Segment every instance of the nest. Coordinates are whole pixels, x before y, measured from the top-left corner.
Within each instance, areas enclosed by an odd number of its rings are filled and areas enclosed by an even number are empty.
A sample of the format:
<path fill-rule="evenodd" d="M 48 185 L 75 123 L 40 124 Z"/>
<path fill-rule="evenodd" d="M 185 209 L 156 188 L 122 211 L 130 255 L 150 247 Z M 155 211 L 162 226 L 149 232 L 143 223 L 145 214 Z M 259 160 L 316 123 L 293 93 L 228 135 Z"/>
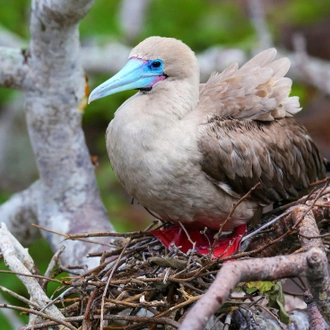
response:
<path fill-rule="evenodd" d="M 94 254 L 89 257 L 101 257 L 99 266 L 87 272 L 61 280 L 61 285 L 55 293 L 62 290 L 61 294 L 53 301 L 64 315 L 66 319 L 39 320 L 23 329 L 39 329 L 56 325 L 63 325 L 69 329 L 110 329 L 114 330 L 151 329 L 177 329 L 189 308 L 195 302 L 207 291 L 225 260 L 214 259 L 207 255 L 202 256 L 195 253 L 184 254 L 174 246 L 167 249 L 148 230 L 140 232 L 126 233 L 109 233 L 108 236 L 116 237 L 113 241 L 115 248 L 101 255 Z M 237 320 L 237 329 L 242 325 L 243 321 L 249 319 L 255 321 L 257 313 L 263 311 L 280 324 L 280 315 L 283 310 L 274 306 L 270 307 L 267 295 L 262 294 L 257 290 L 247 291 L 245 284 L 240 284 L 235 292 L 208 323 L 207 329 L 221 329 L 229 314 L 232 318 L 230 322 L 231 329 L 235 329 L 235 316 Z M 272 236 L 269 229 L 263 231 L 250 245 L 250 251 L 236 254 L 228 259 L 236 259 L 262 255 L 267 256 L 277 254 L 280 245 L 283 254 L 283 247 L 289 253 L 299 245 L 292 229 L 292 224 L 283 218 L 272 227 Z M 53 278 L 68 268 L 61 266 L 57 255 L 58 269 L 53 272 Z M 323 227 L 325 232 L 329 232 L 329 221 L 325 221 L 324 212 L 322 210 Z M 320 195 L 314 197 L 312 208 Z M 289 213 L 287 219 L 291 218 Z"/>
<path fill-rule="evenodd" d="M 62 279 L 63 286 L 59 287 L 56 291 L 65 290 L 53 301 L 65 316 L 64 320 L 43 321 L 32 326 L 24 327 L 24 329 L 37 329 L 57 325 L 72 325 L 76 329 L 110 329 L 114 330 L 151 329 L 177 329 L 189 308 L 195 302 L 207 291 L 225 260 L 213 259 L 209 256 L 202 256 L 194 253 L 185 254 L 173 246 L 170 250 L 164 247 L 149 231 L 123 234 L 124 238 L 115 238 L 116 249 L 101 256 L 101 261 L 99 266 L 81 275 Z M 242 323 L 242 318 L 250 318 L 262 309 L 267 310 L 269 314 L 279 322 L 278 310 L 267 307 L 267 299 L 258 292 L 246 294 L 244 285 L 238 287 L 236 294 L 232 295 L 225 305 L 217 312 L 209 322 L 207 329 L 222 329 L 228 313 L 234 311 L 241 311 L 236 315 L 237 330 Z M 246 257 L 249 252 L 245 252 L 229 258 L 235 259 Z M 73 271 L 59 265 L 58 270 L 53 274 L 58 276 L 61 270 Z M 235 317 L 231 321 L 232 329 L 235 329 Z M 95 254 L 90 257 L 100 257 L 100 255 Z M 243 309 L 238 309 L 242 305 Z"/>
<path fill-rule="evenodd" d="M 160 328 L 177 329 L 188 308 L 201 297 L 213 281 L 222 263 L 208 256 L 203 256 L 195 254 L 184 254 L 174 246 L 170 251 L 161 244 L 149 231 L 124 234 L 125 238 L 117 238 L 113 243 L 118 247 L 109 253 L 104 253 L 101 257 L 101 262 L 99 266 L 67 282 L 68 290 L 63 287 L 64 293 L 56 303 L 66 317 L 65 321 L 78 328 L 84 323 L 87 329 L 99 329 L 103 323 L 103 329 L 156 329 Z M 100 257 L 94 253 L 93 257 Z M 48 327 L 53 322 L 48 322 Z"/>

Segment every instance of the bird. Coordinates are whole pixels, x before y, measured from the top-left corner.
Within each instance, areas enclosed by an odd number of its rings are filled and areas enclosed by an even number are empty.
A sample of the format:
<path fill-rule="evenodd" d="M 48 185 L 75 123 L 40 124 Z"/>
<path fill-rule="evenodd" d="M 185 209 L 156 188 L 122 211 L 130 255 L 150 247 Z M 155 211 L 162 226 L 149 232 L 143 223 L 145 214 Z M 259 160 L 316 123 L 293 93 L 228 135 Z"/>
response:
<path fill-rule="evenodd" d="M 136 94 L 125 101 L 117 110 L 106 131 L 106 145 L 111 165 L 120 183 L 129 194 L 147 209 L 157 214 L 159 218 L 175 225 L 166 235 L 158 235 L 165 245 L 175 242 L 180 245 L 187 244 L 179 240 L 175 241 L 173 237 L 180 231 L 181 239 L 186 233 L 190 242 L 189 232 L 180 230 L 183 226 L 189 229 L 194 237 L 204 228 L 214 231 L 222 230 L 231 232 L 243 227 L 246 231 L 246 224 L 260 221 L 262 212 L 265 207 L 284 200 L 296 199 L 304 192 L 310 190 L 310 184 L 324 178 L 326 174 L 326 161 L 321 155 L 306 129 L 292 117 L 301 110 L 298 97 L 290 95 L 292 80 L 285 76 L 291 66 L 288 57 L 274 60 L 277 53 L 275 48 L 264 50 L 240 67 L 235 62 L 221 73 L 213 73 L 205 83 L 200 83 L 199 64 L 194 52 L 183 42 L 174 38 L 152 36 L 142 41 L 130 52 L 128 61 L 118 73 L 94 89 L 89 96 L 89 103 L 97 99 L 126 90 L 137 90 Z M 206 250 L 204 245 L 199 250 Z"/>

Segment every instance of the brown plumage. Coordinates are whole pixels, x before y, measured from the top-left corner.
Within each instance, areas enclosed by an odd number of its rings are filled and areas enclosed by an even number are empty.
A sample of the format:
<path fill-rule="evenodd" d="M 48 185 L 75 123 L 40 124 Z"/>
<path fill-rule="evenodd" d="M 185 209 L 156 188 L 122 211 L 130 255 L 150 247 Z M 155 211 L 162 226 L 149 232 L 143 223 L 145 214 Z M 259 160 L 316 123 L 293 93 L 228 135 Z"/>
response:
<path fill-rule="evenodd" d="M 325 176 L 325 162 L 305 128 L 290 117 L 300 110 L 298 97 L 289 97 L 292 80 L 284 76 L 290 68 L 290 62 L 286 57 L 273 62 L 276 53 L 276 49 L 269 49 L 256 56 L 239 69 L 237 64 L 233 64 L 222 73 L 213 75 L 201 90 L 199 108 L 208 111 L 208 121 L 200 126 L 200 132 L 199 147 L 203 154 L 202 168 L 210 179 L 236 199 L 245 194 L 259 182 L 261 183 L 251 194 L 250 198 L 264 205 L 291 198 L 297 198 L 300 191 L 308 189 L 310 183 Z M 211 108 L 214 116 L 209 116 Z"/>
<path fill-rule="evenodd" d="M 301 191 L 309 188 L 310 183 L 323 178 L 325 174 L 325 162 L 305 129 L 291 117 L 300 110 L 298 97 L 288 97 L 291 89 L 291 79 L 284 77 L 290 66 L 289 60 L 285 58 L 274 61 L 276 49 L 269 49 L 257 55 L 239 69 L 237 64 L 232 65 L 220 74 L 213 74 L 205 84 L 200 85 L 198 63 L 194 54 L 183 42 L 170 38 L 152 37 L 145 40 L 132 50 L 128 63 L 118 74 L 94 90 L 90 96 L 92 100 L 126 89 L 140 89 L 138 93 L 124 103 L 117 111 L 107 130 L 107 147 L 111 164 L 119 180 L 127 191 L 143 205 L 165 220 L 218 229 L 230 212 L 234 203 L 260 181 L 260 185 L 251 196 L 238 206 L 225 229 L 231 229 L 254 218 L 265 205 L 290 198 L 296 198 Z"/>
<path fill-rule="evenodd" d="M 212 182 L 222 182 L 221 188 L 234 197 L 238 198 L 245 194 L 260 181 L 260 185 L 251 193 L 250 199 L 257 201 L 262 205 L 266 205 L 276 201 L 286 200 L 292 198 L 297 198 L 300 191 L 309 188 L 309 184 L 325 176 L 324 164 L 315 145 L 312 140 L 307 134 L 306 129 L 292 118 L 285 118 L 268 122 L 262 122 L 254 120 L 245 120 L 230 118 L 213 117 L 205 124 L 201 126 L 201 132 L 206 138 L 199 141 L 200 148 L 203 152 L 202 168 Z M 204 141 L 213 140 L 212 144 Z M 241 166 L 242 162 L 246 166 Z"/>

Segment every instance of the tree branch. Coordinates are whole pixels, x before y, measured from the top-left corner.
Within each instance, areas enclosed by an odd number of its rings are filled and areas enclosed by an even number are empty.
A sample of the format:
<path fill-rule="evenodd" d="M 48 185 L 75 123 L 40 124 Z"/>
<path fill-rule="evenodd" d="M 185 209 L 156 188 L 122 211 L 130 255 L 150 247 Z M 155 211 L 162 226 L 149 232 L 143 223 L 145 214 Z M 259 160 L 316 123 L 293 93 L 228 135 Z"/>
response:
<path fill-rule="evenodd" d="M 268 30 L 265 18 L 264 10 L 263 6 L 265 5 L 262 1 L 258 0 L 249 0 L 247 3 L 248 5 L 251 21 L 254 26 L 259 44 L 258 47 L 259 51 L 263 50 L 272 46 L 272 39 L 270 34 Z"/>
<path fill-rule="evenodd" d="M 25 94 L 26 103 L 27 123 L 31 141 L 40 177 L 41 187 L 41 198 L 38 204 L 38 224 L 54 231 L 73 234 L 73 233 L 99 231 L 112 231 L 113 229 L 109 222 L 100 198 L 93 167 L 85 141 L 81 125 L 81 112 L 86 104 L 85 88 L 86 84 L 85 77 L 80 60 L 80 49 L 77 23 L 87 12 L 93 2 L 89 0 L 79 1 L 48 1 L 34 0 L 32 5 L 31 24 L 31 56 L 27 60 L 33 74 L 35 90 Z M 86 259 L 87 252 L 101 250 L 100 246 L 78 241 L 65 242 L 66 248 L 62 255 L 63 260 L 68 264 L 87 263 L 95 265 L 96 260 L 90 260 Z M 44 233 L 55 252 L 61 244 L 62 238 L 54 234 Z"/>
<path fill-rule="evenodd" d="M 0 68 L 1 66 L 0 75 L 0 85 L 8 88 L 23 89 L 27 89 L 32 87 L 29 75 L 29 68 L 26 62 L 26 57 L 21 49 L 2 47 L 0 47 Z"/>
<path fill-rule="evenodd" d="M 318 248 L 314 248 L 306 253 L 268 258 L 258 259 L 253 259 L 229 262 L 224 265 L 217 274 L 216 278 L 206 293 L 191 309 L 185 317 L 182 324 L 179 329 L 182 330 L 199 330 L 203 329 L 209 318 L 213 314 L 221 307 L 239 282 L 245 282 L 257 280 L 271 280 L 290 277 L 299 276 L 303 274 L 308 270 L 309 266 L 308 260 L 323 253 Z"/>
<path fill-rule="evenodd" d="M 20 48 L 27 45 L 27 42 L 20 37 L 16 34 L 10 31 L 1 25 L 0 26 L 0 46 L 5 47 L 13 47 Z"/>
<path fill-rule="evenodd" d="M 15 196 L 1 207 L 0 214 L 15 235 L 18 235 L 23 242 L 28 242 L 27 235 L 32 240 L 36 237 L 34 228 L 30 230 L 31 219 L 51 231 L 69 234 L 88 232 L 113 230 L 101 201 L 92 165 L 81 126 L 81 116 L 86 104 L 86 85 L 85 76 L 81 63 L 78 24 L 93 4 L 92 0 L 73 1 L 33 0 L 32 5 L 30 29 L 31 39 L 29 51 L 24 54 L 19 50 L 2 48 L 0 54 L 0 84 L 10 87 L 23 89 L 25 99 L 25 107 L 29 134 L 40 178 L 37 186 Z M 43 232 L 54 251 L 64 244 L 66 248 L 62 255 L 64 264 L 87 264 L 94 267 L 98 262 L 95 258 L 87 259 L 88 252 L 103 251 L 103 246 L 79 241 L 67 241 L 63 244 L 61 236 L 47 232 Z M 110 239 L 100 238 L 101 242 L 108 243 Z M 17 228 L 23 228 L 23 235 Z"/>
<path fill-rule="evenodd" d="M 29 245 L 37 239 L 40 238 L 40 234 L 39 230 L 31 225 L 33 223 L 37 223 L 37 208 L 38 200 L 40 197 L 40 183 L 36 182 L 27 189 L 19 193 L 15 194 L 6 202 L 0 206 L 0 216 L 1 222 L 5 223 L 11 233 L 24 245 Z"/>
<path fill-rule="evenodd" d="M 63 314 L 59 310 L 55 305 L 51 305 L 46 307 L 49 302 L 49 299 L 38 283 L 37 279 L 31 276 L 35 270 L 35 266 L 33 261 L 29 255 L 26 249 L 24 249 L 11 233 L 7 229 L 3 222 L 0 226 L 0 247 L 6 264 L 13 272 L 23 274 L 29 275 L 30 276 L 18 275 L 18 276 L 29 292 L 30 298 L 33 302 L 37 304 L 40 309 L 45 308 L 46 313 L 51 315 L 57 318 L 64 318 Z"/>
<path fill-rule="evenodd" d="M 23 322 L 22 321 L 16 313 L 11 309 L 2 309 L 0 312 L 1 313 L 2 313 L 5 318 L 9 320 L 11 325 L 14 329 L 18 329 L 19 327 L 23 326 Z M 0 301 L 6 304 L 9 304 L 4 296 L 0 293 Z"/>
<path fill-rule="evenodd" d="M 295 224 L 297 224 L 299 231 L 298 237 L 302 246 L 305 250 L 309 250 L 314 247 L 321 249 L 320 253 L 315 254 L 311 254 L 307 261 L 309 266 L 306 273 L 306 277 L 309 285 L 310 291 L 319 310 L 326 321 L 330 324 L 330 281 L 328 269 L 328 261 L 316 222 L 311 207 L 305 206 L 300 206 L 292 212 L 292 217 Z"/>
<path fill-rule="evenodd" d="M 309 200 L 307 205 L 298 205 L 293 208 L 290 214 L 286 216 L 286 221 L 290 226 L 292 231 L 296 228 L 298 231 L 298 236 L 303 249 L 309 251 L 302 254 L 294 254 L 286 256 L 238 261 L 226 263 L 220 270 L 215 280 L 204 296 L 191 309 L 186 316 L 180 328 L 181 330 L 192 329 L 198 330 L 203 328 L 211 315 L 218 310 L 228 297 L 238 283 L 256 280 L 270 280 L 305 275 L 309 284 L 310 290 L 315 302 L 324 318 L 329 324 L 330 314 L 330 280 L 327 265 L 327 258 L 314 215 L 313 210 L 315 203 L 319 203 L 316 209 L 320 209 L 321 204 L 326 198 L 329 188 L 325 187 L 314 194 L 315 196 L 313 201 Z"/>
<path fill-rule="evenodd" d="M 144 24 L 145 14 L 148 6 L 151 0 L 134 0 L 136 1 L 125 0 L 121 1 L 120 16 L 120 22 L 122 27 L 125 34 L 125 38 L 128 40 L 134 40 L 139 34 Z"/>

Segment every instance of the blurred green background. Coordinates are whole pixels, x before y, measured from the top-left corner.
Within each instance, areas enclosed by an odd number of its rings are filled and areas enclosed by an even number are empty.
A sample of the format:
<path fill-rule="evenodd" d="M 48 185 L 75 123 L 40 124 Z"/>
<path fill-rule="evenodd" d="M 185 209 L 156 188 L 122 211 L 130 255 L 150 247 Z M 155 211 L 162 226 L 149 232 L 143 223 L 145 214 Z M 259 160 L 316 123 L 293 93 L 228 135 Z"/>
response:
<path fill-rule="evenodd" d="M 121 23 L 120 15 L 122 0 L 103 1 L 96 2 L 80 26 L 81 41 L 84 46 L 94 42 L 101 45 L 116 41 L 132 47 L 145 38 L 152 35 L 171 36 L 182 40 L 198 53 L 214 45 L 253 50 L 258 40 L 249 16 L 248 1 L 238 0 L 150 0 L 146 10 L 144 23 L 136 35 L 128 37 Z M 140 206 L 130 206 L 130 199 L 121 188 L 111 170 L 106 154 L 104 134 L 109 121 L 112 119 L 114 112 L 133 92 L 124 92 L 95 102 L 88 106 L 84 113 L 83 122 L 87 143 L 92 155 L 98 157 L 96 172 L 103 201 L 113 223 L 119 232 L 144 228 L 151 218 Z M 275 46 L 288 49 L 292 48 L 292 38 L 295 33 L 301 33 L 305 36 L 308 52 L 314 56 L 330 61 L 330 0 L 277 0 L 263 2 L 265 18 Z M 320 134 L 320 125 L 314 120 L 316 111 L 326 108 L 330 114 L 329 101 L 321 92 L 305 84 L 294 83 L 292 94 L 300 96 L 302 105 L 306 109 L 301 119 L 308 127 L 313 135 L 319 133 L 325 140 L 325 153 L 329 152 L 329 135 Z M 28 46 L 30 1 L 24 0 L 8 1 L 0 0 L 0 27 L 9 30 L 25 40 L 25 46 Z M 37 178 L 37 173 L 33 168 L 33 158 L 19 169 L 19 174 L 14 175 L 20 179 L 3 185 L 0 178 L 0 202 L 4 202 L 13 192 L 21 190 Z M 44 240 L 30 246 L 30 252 L 43 274 L 52 254 Z M 0 274 L 0 284 L 13 289 L 19 293 L 24 294 L 25 290 L 15 276 Z M 0 116 L 6 106 L 18 97 L 20 93 L 0 88 Z M 110 77 L 90 75 L 91 89 Z M 11 329 L 7 322 L 1 319 L 1 329 Z M 322 120 L 322 124 L 329 128 L 330 120 L 327 116 L 328 121 Z M 12 161 L 14 169 L 15 158 L 7 157 L 8 162 Z M 20 119 L 19 127 L 24 127 L 24 119 Z M 16 304 L 17 302 L 6 295 L 7 300 Z M 27 171 L 28 163 L 32 170 Z M 103 61 L 112 61 L 106 57 Z M 24 130 L 18 129 L 17 134 Z M 21 113 L 24 109 L 18 109 Z M 25 168 L 27 173 L 24 177 Z M 6 267 L 1 265 L 2 270 Z"/>

